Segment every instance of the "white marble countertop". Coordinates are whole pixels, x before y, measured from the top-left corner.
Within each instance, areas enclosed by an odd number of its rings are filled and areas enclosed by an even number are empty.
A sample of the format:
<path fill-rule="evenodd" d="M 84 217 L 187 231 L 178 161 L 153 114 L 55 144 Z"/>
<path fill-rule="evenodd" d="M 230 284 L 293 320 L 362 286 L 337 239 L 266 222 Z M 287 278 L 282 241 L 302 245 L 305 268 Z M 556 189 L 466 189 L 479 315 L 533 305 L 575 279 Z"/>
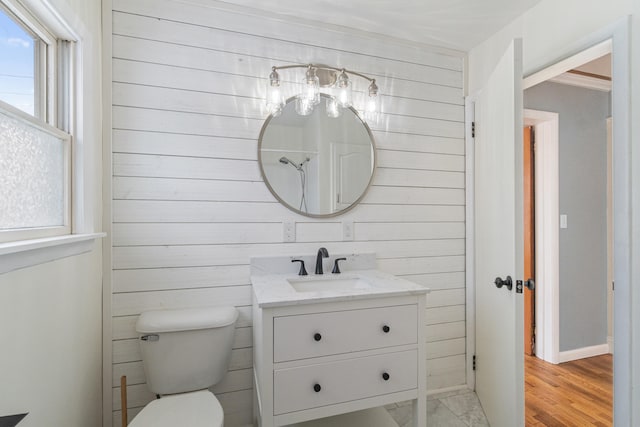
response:
<path fill-rule="evenodd" d="M 252 274 L 251 280 L 256 301 L 259 307 L 263 308 L 293 305 L 343 301 L 376 297 L 404 296 L 425 294 L 429 292 L 429 288 L 375 269 L 364 269 L 362 270 L 351 270 L 338 274 L 326 273 L 322 275 L 309 274 L 308 276 L 300 276 L 294 273 L 276 274 Z M 367 286 L 363 288 L 348 287 L 340 290 L 339 286 L 328 286 L 327 289 L 300 292 L 295 289 L 288 280 L 298 283 L 313 281 L 330 281 L 341 279 L 345 280 L 354 279 L 359 279 L 366 282 Z"/>

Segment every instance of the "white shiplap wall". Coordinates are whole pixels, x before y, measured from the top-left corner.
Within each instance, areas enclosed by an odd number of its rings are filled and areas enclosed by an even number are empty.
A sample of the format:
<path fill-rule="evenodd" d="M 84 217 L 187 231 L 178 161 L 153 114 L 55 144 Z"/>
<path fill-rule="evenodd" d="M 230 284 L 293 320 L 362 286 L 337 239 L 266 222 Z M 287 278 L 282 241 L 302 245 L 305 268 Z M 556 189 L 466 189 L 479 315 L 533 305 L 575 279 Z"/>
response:
<path fill-rule="evenodd" d="M 153 397 L 146 389 L 134 327 L 138 314 L 149 309 L 232 304 L 241 312 L 229 375 L 213 389 L 225 409 L 227 427 L 251 422 L 252 377 L 251 296 L 248 259 L 252 255 L 311 254 L 321 245 L 333 252 L 376 251 L 379 268 L 433 288 L 428 298 L 428 386 L 432 390 L 465 384 L 464 203 L 463 59 L 399 43 L 305 25 L 172 0 L 113 0 L 113 301 L 113 395 L 114 425 L 120 425 L 119 376 L 127 374 L 130 418 Z M 262 182 L 257 163 L 257 138 L 265 116 L 262 99 L 266 78 L 273 64 L 320 62 L 353 69 L 375 77 L 383 94 L 384 115 L 379 126 L 373 126 L 379 161 L 372 187 L 360 205 L 341 217 L 321 221 L 296 215 L 278 204 Z M 282 221 L 296 221 L 297 243 L 282 243 Z M 354 221 L 356 241 L 342 242 L 342 219 Z"/>

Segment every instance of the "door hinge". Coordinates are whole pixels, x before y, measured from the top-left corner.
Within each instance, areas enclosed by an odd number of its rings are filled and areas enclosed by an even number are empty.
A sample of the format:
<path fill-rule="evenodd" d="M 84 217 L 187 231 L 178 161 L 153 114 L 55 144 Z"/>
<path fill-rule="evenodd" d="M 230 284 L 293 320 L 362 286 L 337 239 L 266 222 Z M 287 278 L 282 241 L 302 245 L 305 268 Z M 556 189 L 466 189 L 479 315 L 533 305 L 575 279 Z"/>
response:
<path fill-rule="evenodd" d="M 472 368 L 474 372 L 476 369 L 476 355 L 474 354 L 472 358 Z"/>
<path fill-rule="evenodd" d="M 472 121 L 471 124 L 471 134 L 472 138 L 475 138 L 475 121 Z"/>
<path fill-rule="evenodd" d="M 615 289 L 615 281 L 612 281 L 612 291 L 616 290 Z"/>

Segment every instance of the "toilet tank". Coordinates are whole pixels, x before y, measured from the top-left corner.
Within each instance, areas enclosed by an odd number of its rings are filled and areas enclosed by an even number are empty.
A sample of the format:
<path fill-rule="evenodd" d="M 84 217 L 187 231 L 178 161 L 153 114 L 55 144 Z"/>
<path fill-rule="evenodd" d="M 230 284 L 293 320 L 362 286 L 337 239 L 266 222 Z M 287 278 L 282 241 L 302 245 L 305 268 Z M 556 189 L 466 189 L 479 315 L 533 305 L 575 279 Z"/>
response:
<path fill-rule="evenodd" d="M 172 394 L 205 389 L 219 382 L 226 373 L 229 363 L 238 313 L 235 307 L 213 307 L 188 309 L 151 311 L 142 313 L 139 317 L 136 326 L 139 337 L 144 369 L 148 388 L 155 394 Z"/>

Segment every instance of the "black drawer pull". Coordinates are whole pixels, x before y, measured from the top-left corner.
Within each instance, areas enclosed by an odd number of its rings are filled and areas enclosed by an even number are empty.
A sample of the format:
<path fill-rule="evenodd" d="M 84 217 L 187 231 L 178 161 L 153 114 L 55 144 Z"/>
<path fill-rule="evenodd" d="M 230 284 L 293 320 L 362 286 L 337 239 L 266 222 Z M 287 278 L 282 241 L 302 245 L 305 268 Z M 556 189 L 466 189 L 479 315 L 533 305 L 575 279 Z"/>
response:
<path fill-rule="evenodd" d="M 390 375 L 386 372 L 385 371 L 382 375 L 382 377 L 384 381 L 388 381 L 390 377 Z"/>
<path fill-rule="evenodd" d="M 313 387 L 313 388 L 316 393 L 321 391 L 321 387 L 320 385 L 316 383 Z"/>
<path fill-rule="evenodd" d="M 390 327 L 388 325 L 384 325 L 382 328 L 383 332 L 385 333 L 389 333 L 390 331 Z"/>
<path fill-rule="evenodd" d="M 322 339 L 322 335 L 319 333 L 315 333 L 314 336 L 314 340 L 316 341 L 320 341 Z"/>

